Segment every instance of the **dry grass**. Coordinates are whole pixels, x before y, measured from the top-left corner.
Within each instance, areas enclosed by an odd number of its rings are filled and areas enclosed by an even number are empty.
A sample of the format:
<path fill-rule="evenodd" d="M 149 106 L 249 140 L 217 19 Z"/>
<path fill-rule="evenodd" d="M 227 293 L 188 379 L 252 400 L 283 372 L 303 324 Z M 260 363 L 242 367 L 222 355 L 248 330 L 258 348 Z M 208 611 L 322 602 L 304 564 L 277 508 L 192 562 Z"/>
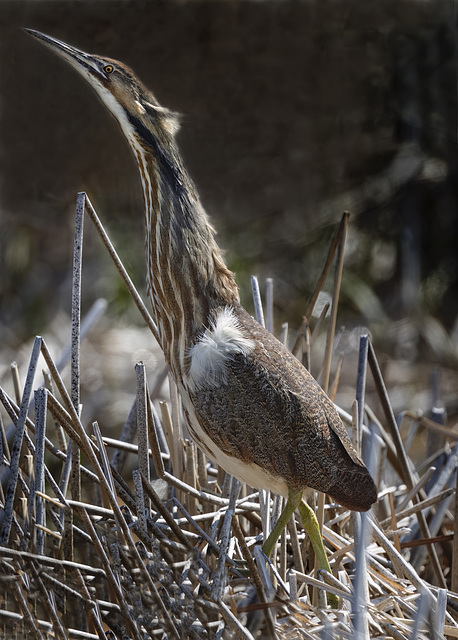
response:
<path fill-rule="evenodd" d="M 458 549 L 453 536 L 456 468 L 458 460 L 457 431 L 442 425 L 440 409 L 431 421 L 406 411 L 398 428 L 373 346 L 367 336 L 361 336 L 353 415 L 340 411 L 379 486 L 379 502 L 370 514 L 353 514 L 320 498 L 317 510 L 334 575 L 314 571 L 312 554 L 299 520 L 293 518 L 278 544 L 273 565 L 262 554 L 261 543 L 281 507 L 280 500 L 242 486 L 209 463 L 188 439 L 180 414 L 180 402 L 172 382 L 169 402 L 157 403 L 157 385 L 150 395 L 144 364 L 136 364 L 136 398 L 119 439 L 103 437 L 96 421 L 89 427 L 80 420 L 80 387 L 85 374 L 79 363 L 80 341 L 82 218 L 86 210 L 103 237 L 105 233 L 84 193 L 79 195 L 76 225 L 70 380 L 64 383 L 45 339 L 35 338 L 23 390 L 16 367 L 12 368 L 14 397 L 1 388 L 0 400 L 10 424 L 2 428 L 0 457 L 1 489 L 0 575 L 1 593 L 0 628 L 5 638 L 401 638 L 457 637 Z M 332 398 L 338 387 L 338 375 L 330 379 L 343 250 L 348 216 L 343 217 L 307 315 L 308 319 L 336 254 L 336 270 L 322 379 Z M 320 330 L 320 319 L 311 333 L 306 319 L 295 345 L 295 353 L 309 362 L 310 348 Z M 412 458 L 411 447 L 417 430 L 428 431 L 428 449 Z M 156 333 L 155 325 L 132 283 L 127 284 L 151 332 Z M 377 408 L 365 402 L 367 377 L 374 383 Z M 339 609 L 326 608 L 326 592 L 339 596 Z M 138 463 L 132 473 L 126 466 L 126 456 L 134 451 Z M 104 241 L 124 278 L 124 270 L 105 235 Z M 269 288 L 266 318 L 267 326 L 272 325 L 271 292 Z M 47 371 L 41 384 L 36 371 L 43 357 Z M 259 300 L 257 282 L 253 281 L 255 300 Z M 260 320 L 262 305 L 256 304 Z"/>

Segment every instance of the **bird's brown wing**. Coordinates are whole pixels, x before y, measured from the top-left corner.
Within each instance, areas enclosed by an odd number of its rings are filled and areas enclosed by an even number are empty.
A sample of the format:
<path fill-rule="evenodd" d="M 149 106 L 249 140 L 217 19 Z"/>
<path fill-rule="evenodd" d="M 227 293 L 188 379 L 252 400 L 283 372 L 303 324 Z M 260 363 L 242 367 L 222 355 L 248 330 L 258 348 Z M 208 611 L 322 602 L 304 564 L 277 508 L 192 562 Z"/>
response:
<path fill-rule="evenodd" d="M 375 489 L 366 468 L 354 449 L 333 405 L 314 379 L 288 350 L 240 307 L 237 311 L 237 317 L 246 335 L 255 342 L 255 350 L 247 355 L 237 354 L 228 362 L 226 383 L 214 388 L 200 390 L 193 398 L 194 411 L 203 429 L 222 451 L 249 464 L 256 464 L 273 476 L 283 478 L 288 487 L 298 489 L 309 487 L 330 493 L 340 502 L 353 508 L 367 509 L 374 502 Z M 350 494 L 361 484 L 369 498 L 362 499 L 362 508 L 344 497 L 347 491 L 338 489 L 340 480 L 353 484 Z M 337 487 L 332 493 L 331 487 Z"/>

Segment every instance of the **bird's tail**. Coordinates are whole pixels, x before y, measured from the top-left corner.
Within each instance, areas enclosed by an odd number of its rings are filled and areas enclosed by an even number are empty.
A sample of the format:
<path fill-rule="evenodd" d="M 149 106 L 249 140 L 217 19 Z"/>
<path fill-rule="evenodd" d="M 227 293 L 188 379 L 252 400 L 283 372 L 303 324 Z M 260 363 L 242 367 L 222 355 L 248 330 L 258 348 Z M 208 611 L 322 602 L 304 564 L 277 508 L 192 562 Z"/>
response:
<path fill-rule="evenodd" d="M 337 502 L 344 507 L 354 511 L 368 511 L 377 500 L 377 491 L 374 482 L 366 468 L 346 472 L 345 477 L 340 477 L 338 482 L 331 486 L 327 492 Z"/>

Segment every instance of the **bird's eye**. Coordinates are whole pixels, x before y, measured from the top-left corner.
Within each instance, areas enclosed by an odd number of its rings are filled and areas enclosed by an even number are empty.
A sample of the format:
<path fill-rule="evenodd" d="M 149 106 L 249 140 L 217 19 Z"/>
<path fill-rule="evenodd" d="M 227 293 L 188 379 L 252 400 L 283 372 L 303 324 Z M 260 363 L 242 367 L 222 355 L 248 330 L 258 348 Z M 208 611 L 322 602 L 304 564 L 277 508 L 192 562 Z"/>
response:
<path fill-rule="evenodd" d="M 104 72 L 108 74 L 110 74 L 114 71 L 114 67 L 111 65 L 105 65 L 104 68 Z"/>

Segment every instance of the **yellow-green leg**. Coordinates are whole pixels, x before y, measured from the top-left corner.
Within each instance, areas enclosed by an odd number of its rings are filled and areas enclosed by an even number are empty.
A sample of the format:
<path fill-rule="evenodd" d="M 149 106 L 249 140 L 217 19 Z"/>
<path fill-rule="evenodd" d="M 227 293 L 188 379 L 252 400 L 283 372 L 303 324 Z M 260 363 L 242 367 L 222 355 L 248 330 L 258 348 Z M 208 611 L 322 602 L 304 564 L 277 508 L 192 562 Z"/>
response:
<path fill-rule="evenodd" d="M 263 551 L 269 558 L 274 548 L 275 544 L 294 512 L 298 507 L 302 523 L 310 538 L 320 568 L 332 573 L 327 557 L 320 532 L 318 522 L 314 512 L 308 504 L 302 500 L 302 491 L 289 490 L 288 499 L 286 504 L 275 525 L 263 546 Z M 328 604 L 333 608 L 337 608 L 338 604 L 338 598 L 332 594 L 328 594 Z"/>
<path fill-rule="evenodd" d="M 298 507 L 302 523 L 309 536 L 312 545 L 320 568 L 332 573 L 327 557 L 315 512 L 313 510 L 304 500 L 301 500 Z M 333 608 L 338 608 L 338 598 L 335 594 L 327 593 L 327 599 L 328 605 Z"/>
<path fill-rule="evenodd" d="M 281 534 L 285 528 L 289 520 L 300 503 L 302 498 L 302 492 L 298 491 L 289 490 L 288 499 L 286 504 L 275 525 L 263 546 L 263 551 L 268 558 L 271 555 L 275 545 Z"/>

